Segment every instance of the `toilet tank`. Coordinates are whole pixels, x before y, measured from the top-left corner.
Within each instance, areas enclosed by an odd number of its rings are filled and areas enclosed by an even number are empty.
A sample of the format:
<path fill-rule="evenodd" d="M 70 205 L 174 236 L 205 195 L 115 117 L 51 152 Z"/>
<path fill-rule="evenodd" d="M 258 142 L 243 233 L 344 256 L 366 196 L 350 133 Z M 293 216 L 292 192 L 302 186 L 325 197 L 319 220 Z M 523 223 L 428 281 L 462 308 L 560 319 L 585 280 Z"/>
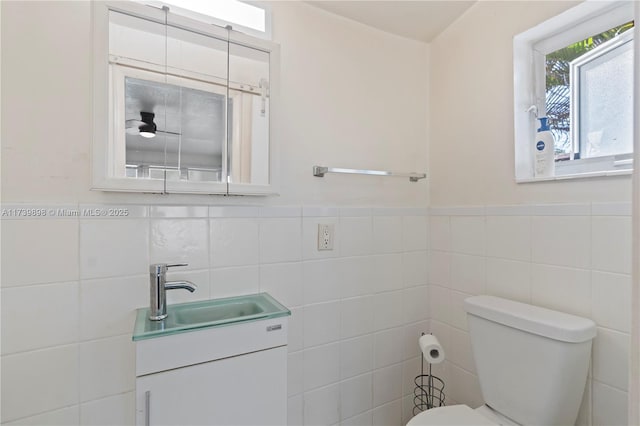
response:
<path fill-rule="evenodd" d="M 526 304 L 491 296 L 475 296 L 466 299 L 464 305 L 466 310 L 474 357 L 482 394 L 486 404 L 503 415 L 522 425 L 574 425 L 578 414 L 587 378 L 592 341 L 596 334 L 596 324 L 588 319 Z"/>

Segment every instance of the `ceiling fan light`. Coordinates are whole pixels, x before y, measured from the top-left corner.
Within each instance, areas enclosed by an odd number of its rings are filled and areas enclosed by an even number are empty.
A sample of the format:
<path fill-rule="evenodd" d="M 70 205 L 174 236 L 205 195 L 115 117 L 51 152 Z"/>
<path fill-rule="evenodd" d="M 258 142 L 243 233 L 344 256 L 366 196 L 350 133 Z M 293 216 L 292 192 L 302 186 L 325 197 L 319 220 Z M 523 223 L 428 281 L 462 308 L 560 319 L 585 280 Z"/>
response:
<path fill-rule="evenodd" d="M 156 134 L 155 132 L 145 131 L 140 130 L 139 135 L 145 138 L 152 138 L 156 136 Z"/>
<path fill-rule="evenodd" d="M 156 136 L 156 132 L 157 128 L 156 124 L 152 121 L 155 116 L 154 113 L 145 112 L 141 112 L 141 120 L 143 123 L 138 127 L 140 136 L 147 138 L 152 138 Z"/>

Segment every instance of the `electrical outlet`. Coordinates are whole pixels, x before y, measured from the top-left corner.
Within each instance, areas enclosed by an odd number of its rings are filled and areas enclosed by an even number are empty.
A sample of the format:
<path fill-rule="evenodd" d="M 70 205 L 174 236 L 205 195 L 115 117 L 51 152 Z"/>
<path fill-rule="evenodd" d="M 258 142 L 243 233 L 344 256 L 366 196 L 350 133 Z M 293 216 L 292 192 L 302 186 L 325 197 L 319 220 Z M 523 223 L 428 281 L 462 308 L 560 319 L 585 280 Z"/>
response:
<path fill-rule="evenodd" d="M 334 224 L 318 224 L 318 250 L 333 250 L 334 232 Z"/>

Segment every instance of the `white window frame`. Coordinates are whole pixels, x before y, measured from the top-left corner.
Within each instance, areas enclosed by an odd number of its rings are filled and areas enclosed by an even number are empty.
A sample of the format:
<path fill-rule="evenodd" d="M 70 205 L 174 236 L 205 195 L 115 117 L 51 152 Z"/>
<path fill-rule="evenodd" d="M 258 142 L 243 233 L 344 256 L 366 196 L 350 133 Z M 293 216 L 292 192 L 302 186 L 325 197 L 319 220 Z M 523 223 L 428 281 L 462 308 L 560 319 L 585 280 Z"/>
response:
<path fill-rule="evenodd" d="M 632 2 L 588 0 L 514 37 L 514 123 L 515 145 L 515 176 L 518 183 L 627 174 L 631 174 L 631 163 L 625 158 L 604 157 L 600 159 L 589 159 L 564 162 L 556 162 L 556 173 L 553 177 L 535 178 L 532 150 L 534 136 L 538 125 L 534 110 L 540 117 L 546 115 L 545 55 L 549 53 L 634 19 Z"/>

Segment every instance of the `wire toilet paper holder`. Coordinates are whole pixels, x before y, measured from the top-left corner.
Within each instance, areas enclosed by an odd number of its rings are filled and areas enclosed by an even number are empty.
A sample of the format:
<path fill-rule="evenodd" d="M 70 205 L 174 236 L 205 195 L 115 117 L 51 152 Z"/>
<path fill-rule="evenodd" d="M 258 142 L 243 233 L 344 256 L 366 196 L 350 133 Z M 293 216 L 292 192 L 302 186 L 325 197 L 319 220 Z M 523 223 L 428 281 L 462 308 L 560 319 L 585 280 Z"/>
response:
<path fill-rule="evenodd" d="M 442 379 L 432 374 L 432 363 L 426 362 L 424 357 L 421 353 L 421 374 L 415 377 L 414 381 L 415 385 L 414 394 L 414 403 L 413 414 L 414 416 L 423 411 L 441 406 L 445 406 L 445 396 L 444 391 L 445 385 Z M 429 371 L 425 374 L 425 362 Z M 426 334 L 422 332 L 422 337 Z"/>

